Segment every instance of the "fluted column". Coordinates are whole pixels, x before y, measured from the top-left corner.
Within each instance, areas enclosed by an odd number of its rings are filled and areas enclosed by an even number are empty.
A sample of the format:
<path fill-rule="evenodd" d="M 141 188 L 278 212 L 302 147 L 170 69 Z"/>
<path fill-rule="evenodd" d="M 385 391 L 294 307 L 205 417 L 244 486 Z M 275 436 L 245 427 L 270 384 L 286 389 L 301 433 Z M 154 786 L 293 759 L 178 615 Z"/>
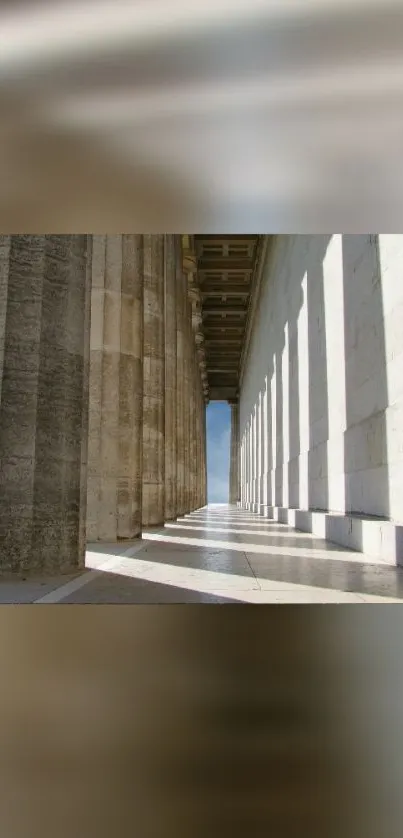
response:
<path fill-rule="evenodd" d="M 195 499 L 195 504 L 196 508 L 200 508 L 201 504 L 201 487 L 202 465 L 201 445 L 202 441 L 201 409 L 202 400 L 202 396 L 200 375 L 200 371 L 196 363 L 196 381 L 195 385 L 196 401 L 196 476 Z"/>
<path fill-rule="evenodd" d="M 80 494 L 80 518 L 79 551 L 82 563 L 85 564 L 86 545 L 88 541 L 87 534 L 87 494 L 88 472 L 89 414 L 89 388 L 90 366 L 90 344 L 91 310 L 92 263 L 93 241 L 93 236 L 89 234 L 86 238 L 86 277 L 85 281 L 86 287 L 85 295 L 84 326 L 83 369 L 83 399 L 81 417 L 82 430 L 81 449 Z"/>
<path fill-rule="evenodd" d="M 197 465 L 196 442 L 196 389 L 195 348 L 193 343 L 191 350 L 191 354 L 190 405 L 190 511 L 196 510 L 196 487 Z"/>
<path fill-rule="evenodd" d="M 155 525 L 164 523 L 165 509 L 165 386 L 164 287 L 164 235 L 144 235 L 144 324 L 143 347 L 143 490 L 142 517 L 143 525 Z"/>
<path fill-rule="evenodd" d="M 133 538 L 141 533 L 141 446 L 142 410 L 142 303 L 143 281 L 142 256 L 142 236 L 126 235 L 92 236 L 91 348 L 90 367 L 89 449 L 87 507 L 87 540 L 113 541 L 119 538 Z"/>
<path fill-rule="evenodd" d="M 190 413 L 189 432 L 190 436 L 189 481 L 189 508 L 195 509 L 199 507 L 200 494 L 199 489 L 201 458 L 200 439 L 200 413 L 199 400 L 202 388 L 207 393 L 208 389 L 202 325 L 201 299 L 197 271 L 197 261 L 194 236 L 182 235 L 183 265 L 186 276 L 190 309 L 190 333 L 189 342 L 190 364 Z"/>
<path fill-rule="evenodd" d="M 204 381 L 201 381 L 200 398 L 200 476 L 199 499 L 199 507 L 207 505 L 207 483 L 206 432 L 206 404 L 207 400 Z"/>
<path fill-rule="evenodd" d="M 0 235 L 0 570 L 18 572 L 30 570 L 51 573 L 81 567 L 84 562 L 84 541 L 85 487 L 88 379 L 89 325 L 89 274 L 86 268 L 87 237 L 83 235 Z"/>
<path fill-rule="evenodd" d="M 165 235 L 165 242 L 165 521 L 173 520 L 177 515 L 177 288 L 175 235 Z"/>
<path fill-rule="evenodd" d="M 176 250 L 176 311 L 177 315 L 176 326 L 176 336 L 177 358 L 176 366 L 177 374 L 176 409 L 176 449 L 177 499 L 177 516 L 183 515 L 185 511 L 184 493 L 185 477 L 185 465 L 184 461 L 185 451 L 184 405 L 185 401 L 185 304 L 187 295 L 186 284 L 186 278 L 183 272 L 182 257 L 182 248 L 179 235 L 175 238 Z"/>
<path fill-rule="evenodd" d="M 238 500 L 239 474 L 239 410 L 238 403 L 231 403 L 231 430 L 230 453 L 230 475 L 229 500 L 231 504 L 236 504 Z"/>
<path fill-rule="evenodd" d="M 203 406 L 203 411 L 202 415 L 203 423 L 203 435 L 202 456 L 203 460 L 202 471 L 202 504 L 203 506 L 207 504 L 208 483 L 207 468 L 207 445 L 206 422 L 206 401 Z"/>
<path fill-rule="evenodd" d="M 184 510 L 186 515 L 190 510 L 190 470 L 191 466 L 190 457 L 190 426 L 191 416 L 190 411 L 191 385 L 190 366 L 191 358 L 190 354 L 191 346 L 191 308 L 189 300 L 186 293 L 185 302 L 185 357 L 184 380 L 184 388 L 185 392 L 184 399 L 184 415 L 183 419 L 184 437 Z"/>
<path fill-rule="evenodd" d="M 193 383 L 194 397 L 194 420 L 193 424 L 194 434 L 194 474 L 193 497 L 193 503 L 194 509 L 199 508 L 198 497 L 199 462 L 199 435 L 198 431 L 199 417 L 199 373 L 196 354 L 194 346 L 194 374 L 193 378 L 194 384 Z"/>
<path fill-rule="evenodd" d="M 205 437 L 205 398 L 203 390 L 201 388 L 200 399 L 200 488 L 199 507 L 205 506 Z"/>

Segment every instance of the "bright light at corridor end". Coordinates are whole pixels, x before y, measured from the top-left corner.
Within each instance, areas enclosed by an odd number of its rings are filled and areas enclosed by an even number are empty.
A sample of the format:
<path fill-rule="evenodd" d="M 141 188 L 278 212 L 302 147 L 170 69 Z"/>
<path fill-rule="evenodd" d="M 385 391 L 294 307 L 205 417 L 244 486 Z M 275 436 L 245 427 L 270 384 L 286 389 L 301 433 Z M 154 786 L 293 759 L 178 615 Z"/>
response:
<path fill-rule="evenodd" d="M 198 232 L 325 232 L 335 228 L 348 232 L 395 228 L 403 209 L 403 175 L 400 158 L 403 139 L 403 8 L 400 0 L 234 0 L 120 2 L 20 3 L 5 3 L 0 13 L 0 100 L 2 116 L 0 128 L 1 173 L 0 224 L 2 231 L 120 231 L 127 229 L 150 231 L 193 229 Z"/>

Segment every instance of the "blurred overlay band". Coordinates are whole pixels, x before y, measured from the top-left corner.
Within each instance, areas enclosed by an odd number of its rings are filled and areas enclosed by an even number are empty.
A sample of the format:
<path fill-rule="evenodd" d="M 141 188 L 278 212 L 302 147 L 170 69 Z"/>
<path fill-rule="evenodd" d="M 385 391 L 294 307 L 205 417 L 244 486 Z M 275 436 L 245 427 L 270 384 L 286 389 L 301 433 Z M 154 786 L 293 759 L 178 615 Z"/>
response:
<path fill-rule="evenodd" d="M 402 612 L 384 606 L 373 609 L 283 607 L 269 611 L 246 606 L 241 609 L 209 609 L 192 606 L 139 607 L 2 608 L 0 615 L 1 660 L 0 833 L 18 838 L 127 835 L 151 836 L 268 835 L 362 838 L 401 835 L 402 728 L 400 698 L 403 666 L 401 648 Z"/>
<path fill-rule="evenodd" d="M 400 228 L 403 207 L 402 172 L 403 8 L 398 0 L 307 0 L 171 2 L 20 3 L 0 9 L 0 229 L 2 233 L 173 232 L 321 232 Z M 309 608 L 200 610 L 196 607 L 52 608 L 1 608 L 0 833 L 13 838 L 128 835 L 149 836 L 262 835 L 392 838 L 402 835 L 401 611 L 390 609 Z"/>
<path fill-rule="evenodd" d="M 400 0 L 247 0 L 206 0 L 189 4 L 181 0 L 136 0 L 111 4 L 103 1 L 1 4 L 0 99 L 2 114 L 0 129 L 1 168 L 0 231 L 103 232 L 181 230 L 263 232 L 327 232 L 332 228 L 357 233 L 369 229 L 391 229 L 403 209 L 402 176 L 403 9 Z"/>

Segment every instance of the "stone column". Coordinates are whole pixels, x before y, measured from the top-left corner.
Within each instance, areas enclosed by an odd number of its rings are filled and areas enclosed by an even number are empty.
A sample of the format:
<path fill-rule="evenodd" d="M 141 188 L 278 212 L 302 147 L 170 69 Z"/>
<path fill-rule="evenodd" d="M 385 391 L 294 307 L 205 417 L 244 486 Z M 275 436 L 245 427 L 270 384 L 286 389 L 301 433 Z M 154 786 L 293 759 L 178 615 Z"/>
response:
<path fill-rule="evenodd" d="M 164 235 L 144 235 L 144 324 L 143 347 L 143 498 L 142 521 L 144 526 L 164 524 L 165 512 L 165 390 L 164 281 Z"/>
<path fill-rule="evenodd" d="M 165 521 L 176 519 L 177 514 L 177 284 L 175 236 L 166 234 L 165 239 Z"/>
<path fill-rule="evenodd" d="M 119 407 L 120 411 L 120 456 L 118 490 L 118 537 L 130 538 L 141 535 L 142 515 L 143 384 L 143 235 L 124 234 L 122 238 L 123 250 L 122 273 L 122 303 Z"/>
<path fill-rule="evenodd" d="M 187 277 L 188 293 L 190 305 L 190 318 L 191 324 L 190 345 L 191 367 L 190 390 L 190 462 L 189 479 L 190 483 L 189 498 L 189 508 L 195 509 L 200 506 L 200 498 L 198 488 L 200 480 L 201 453 L 200 442 L 200 416 L 199 399 L 202 388 L 207 395 L 208 388 L 202 324 L 201 298 L 197 272 L 197 261 L 194 236 L 182 235 L 183 261 L 184 271 Z"/>
<path fill-rule="evenodd" d="M 58 573 L 84 566 L 83 516 L 85 512 L 86 425 L 88 386 L 89 300 L 89 274 L 86 268 L 87 237 L 83 235 L 0 235 L 0 563 L 1 571 Z"/>
<path fill-rule="evenodd" d="M 230 474 L 229 497 L 230 504 L 236 504 L 238 500 L 239 488 L 239 410 L 238 403 L 231 403 L 231 431 L 230 454 Z"/>
<path fill-rule="evenodd" d="M 91 332 L 89 439 L 87 541 L 113 541 L 119 538 L 133 538 L 141 534 L 142 369 L 142 305 L 143 283 L 142 256 L 142 236 L 127 235 L 93 236 L 92 255 Z"/>
<path fill-rule="evenodd" d="M 89 435 L 88 431 L 89 421 L 89 384 L 90 362 L 90 340 L 91 318 L 91 296 L 93 235 L 86 235 L 86 286 L 84 320 L 83 385 L 82 430 L 81 456 L 80 513 L 80 520 L 79 553 L 85 564 L 85 556 L 87 541 L 87 493 L 88 471 L 88 447 Z"/>
<path fill-rule="evenodd" d="M 185 454 L 184 449 L 185 444 L 184 421 L 185 379 L 185 305 L 187 292 L 186 287 L 186 279 L 183 272 L 182 257 L 182 248 L 180 238 L 178 235 L 175 239 L 176 249 L 176 310 L 177 314 L 176 327 L 177 364 L 176 369 L 177 380 L 176 403 L 176 456 L 177 464 L 176 468 L 177 478 L 177 516 L 184 515 L 185 509 L 184 494 L 185 472 L 184 458 Z"/>
<path fill-rule="evenodd" d="M 206 422 L 206 400 L 203 405 L 203 412 L 202 416 L 203 420 L 203 436 L 202 455 L 203 459 L 202 478 L 203 483 L 202 502 L 203 506 L 207 504 L 208 485 L 207 466 L 207 445 Z"/>
<path fill-rule="evenodd" d="M 202 468 L 202 452 L 201 448 L 202 442 L 201 407 L 202 403 L 202 396 L 200 375 L 200 371 L 196 362 L 196 383 L 195 387 L 196 393 L 196 488 L 195 503 L 197 510 L 201 505 Z"/>
<path fill-rule="evenodd" d="M 193 496 L 193 506 L 195 510 L 199 507 L 198 498 L 199 461 L 199 437 L 198 428 L 199 406 L 199 373 L 196 354 L 194 345 L 194 360 L 193 364 L 194 368 L 193 382 L 194 396 L 194 417 L 193 422 L 194 444 L 194 463 Z"/>
<path fill-rule="evenodd" d="M 195 359 L 194 346 L 190 346 L 190 355 L 189 404 L 189 493 L 189 511 L 195 510 L 195 489 L 196 467 L 196 445 L 195 422 L 195 400 L 196 396 L 195 391 Z M 191 332 L 191 340 L 193 340 L 193 335 Z"/>
<path fill-rule="evenodd" d="M 184 442 L 184 511 L 186 515 L 190 510 L 190 401 L 191 395 L 190 372 L 191 326 L 191 308 L 186 289 L 185 304 L 185 327 L 184 331 L 185 337 L 185 351 L 184 355 L 185 359 L 184 370 L 184 407 L 183 420 Z"/>
<path fill-rule="evenodd" d="M 200 425 L 201 429 L 200 438 L 200 493 L 199 506 L 203 507 L 206 503 L 206 461 L 205 438 L 205 416 L 206 406 L 204 393 L 202 388 L 201 392 L 200 403 Z"/>
<path fill-rule="evenodd" d="M 206 504 L 206 458 L 205 435 L 205 425 L 206 407 L 204 393 L 202 393 L 201 402 L 201 482 L 200 505 L 203 506 Z"/>

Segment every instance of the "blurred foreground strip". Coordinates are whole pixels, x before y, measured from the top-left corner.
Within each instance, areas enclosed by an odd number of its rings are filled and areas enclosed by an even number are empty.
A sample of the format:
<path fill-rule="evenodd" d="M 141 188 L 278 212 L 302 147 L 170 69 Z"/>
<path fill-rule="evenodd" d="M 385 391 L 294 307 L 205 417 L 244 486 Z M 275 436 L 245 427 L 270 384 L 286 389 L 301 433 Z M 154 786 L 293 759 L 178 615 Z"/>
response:
<path fill-rule="evenodd" d="M 401 785 L 403 764 L 401 690 L 403 663 L 401 644 L 403 613 L 397 609 L 297 607 L 227 609 L 169 605 L 162 607 L 2 607 L 0 614 L 0 662 L 2 675 L 0 745 L 0 834 L 17 838 L 133 836 L 156 838 L 281 835 L 287 838 L 400 838 L 402 831 Z"/>
<path fill-rule="evenodd" d="M 403 210 L 403 173 L 400 160 L 403 135 L 403 8 L 399 0 L 303 0 L 221 0 L 187 3 L 182 0 L 106 4 L 88 2 L 3 5 L 0 15 L 0 179 L 0 228 L 2 232 L 149 232 L 193 230 L 200 232 L 308 232 L 394 230 Z"/>

